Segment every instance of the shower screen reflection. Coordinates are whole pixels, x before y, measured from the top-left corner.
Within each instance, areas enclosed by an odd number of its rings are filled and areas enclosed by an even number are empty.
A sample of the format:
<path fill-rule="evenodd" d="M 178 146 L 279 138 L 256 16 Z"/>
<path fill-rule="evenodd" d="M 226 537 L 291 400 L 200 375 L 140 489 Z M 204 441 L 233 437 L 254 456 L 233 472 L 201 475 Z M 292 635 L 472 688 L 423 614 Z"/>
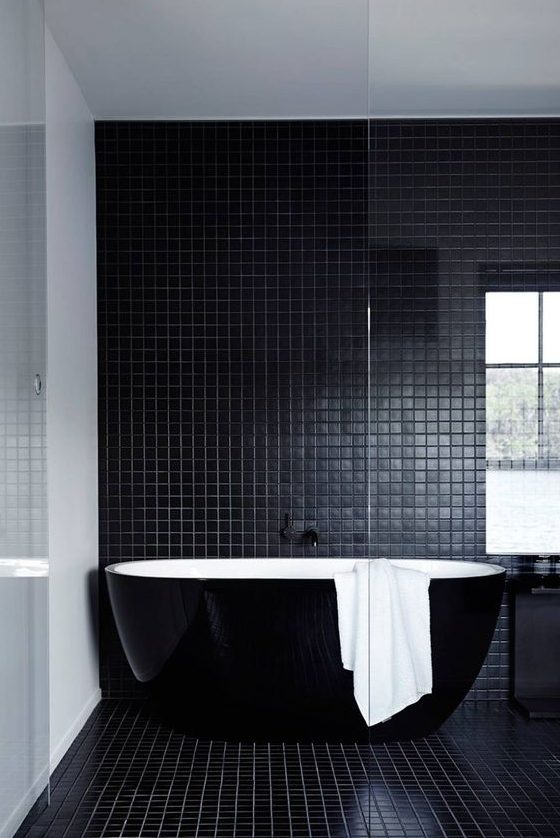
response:
<path fill-rule="evenodd" d="M 497 554 L 547 554 L 560 552 L 560 329 L 560 292 L 487 292 L 486 297 L 486 362 L 487 552 Z"/>

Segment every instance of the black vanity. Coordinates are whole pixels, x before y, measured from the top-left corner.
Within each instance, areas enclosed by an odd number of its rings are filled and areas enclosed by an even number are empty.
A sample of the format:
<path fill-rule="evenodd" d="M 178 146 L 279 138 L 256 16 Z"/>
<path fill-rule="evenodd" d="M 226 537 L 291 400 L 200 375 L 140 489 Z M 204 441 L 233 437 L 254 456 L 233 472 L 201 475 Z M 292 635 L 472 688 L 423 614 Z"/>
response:
<path fill-rule="evenodd" d="M 560 575 L 541 576 L 534 574 L 523 574 L 513 581 L 514 615 L 514 657 L 513 690 L 515 701 L 531 718 L 560 718 Z"/>

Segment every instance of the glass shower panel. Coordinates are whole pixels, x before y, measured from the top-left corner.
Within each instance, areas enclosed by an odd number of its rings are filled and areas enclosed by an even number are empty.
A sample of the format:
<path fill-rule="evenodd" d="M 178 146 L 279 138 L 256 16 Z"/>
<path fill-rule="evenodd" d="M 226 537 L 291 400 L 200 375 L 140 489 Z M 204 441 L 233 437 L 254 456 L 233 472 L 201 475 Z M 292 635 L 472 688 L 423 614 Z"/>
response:
<path fill-rule="evenodd" d="M 44 390 L 46 317 L 44 59 L 44 27 L 42 7 L 37 0 L 0 0 L 0 271 L 0 835 L 12 835 L 37 800 L 46 801 L 49 767 L 48 636 L 48 570 L 47 555 L 45 394 Z"/>
<path fill-rule="evenodd" d="M 375 537 L 376 529 L 374 518 L 374 508 L 377 508 L 377 485 L 373 480 L 379 448 L 378 431 L 372 390 L 377 371 L 376 337 L 378 324 L 376 288 L 372 281 L 372 245 L 375 241 L 372 185 L 373 181 L 373 150 L 372 137 L 374 133 L 374 58 L 372 46 L 373 38 L 373 15 L 372 0 L 367 0 L 367 44 L 366 115 L 365 194 L 366 213 L 365 252 L 365 266 L 367 319 L 367 355 L 366 454 L 367 498 L 366 517 L 366 556 L 368 560 L 368 615 L 371 615 L 371 572 L 372 562 L 379 553 Z M 368 729 L 367 749 L 362 761 L 366 768 L 367 801 L 365 808 L 365 815 L 367 826 L 367 834 L 371 835 L 378 795 L 375 780 L 375 757 L 370 729 Z M 370 664 L 368 675 L 368 699 L 371 699 L 371 686 L 372 668 Z M 368 660 L 371 661 L 371 635 L 369 632 L 368 649 Z"/>

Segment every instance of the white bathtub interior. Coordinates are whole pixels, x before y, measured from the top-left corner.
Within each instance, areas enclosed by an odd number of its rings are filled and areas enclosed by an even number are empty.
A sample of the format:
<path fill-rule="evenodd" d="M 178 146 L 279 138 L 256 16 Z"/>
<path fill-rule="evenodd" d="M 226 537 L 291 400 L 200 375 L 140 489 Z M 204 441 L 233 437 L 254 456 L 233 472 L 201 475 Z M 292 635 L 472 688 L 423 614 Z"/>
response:
<path fill-rule="evenodd" d="M 144 560 L 115 564 L 108 567 L 111 572 L 132 576 L 157 578 L 230 579 L 331 579 L 335 573 L 351 571 L 358 562 L 368 560 L 347 558 L 321 559 L 288 559 L 252 558 L 254 559 L 154 560 Z M 485 576 L 504 572 L 503 568 L 497 565 L 481 562 L 438 560 L 412 560 L 390 560 L 393 565 L 429 573 L 431 578 L 460 578 Z"/>

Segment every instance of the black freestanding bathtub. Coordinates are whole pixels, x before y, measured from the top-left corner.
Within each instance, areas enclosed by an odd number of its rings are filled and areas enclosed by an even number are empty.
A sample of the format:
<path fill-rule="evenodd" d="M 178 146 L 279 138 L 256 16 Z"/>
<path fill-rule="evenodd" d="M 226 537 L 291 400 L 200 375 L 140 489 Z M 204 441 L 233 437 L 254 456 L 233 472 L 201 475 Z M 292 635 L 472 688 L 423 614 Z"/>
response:
<path fill-rule="evenodd" d="M 174 725 L 194 735 L 233 738 L 309 738 L 383 741 L 424 736 L 438 728 L 466 696 L 481 669 L 494 633 L 505 582 L 504 569 L 482 562 L 436 561 L 394 561 L 398 566 L 412 566 L 430 573 L 430 589 L 433 692 L 381 724 L 368 728 L 353 699 L 353 674 L 343 669 L 341 664 L 334 573 L 354 568 L 355 559 L 228 559 L 222 560 L 156 560 L 115 564 L 106 568 L 108 589 L 117 628 L 127 658 L 137 680 L 148 684 L 156 707 L 163 708 Z"/>

